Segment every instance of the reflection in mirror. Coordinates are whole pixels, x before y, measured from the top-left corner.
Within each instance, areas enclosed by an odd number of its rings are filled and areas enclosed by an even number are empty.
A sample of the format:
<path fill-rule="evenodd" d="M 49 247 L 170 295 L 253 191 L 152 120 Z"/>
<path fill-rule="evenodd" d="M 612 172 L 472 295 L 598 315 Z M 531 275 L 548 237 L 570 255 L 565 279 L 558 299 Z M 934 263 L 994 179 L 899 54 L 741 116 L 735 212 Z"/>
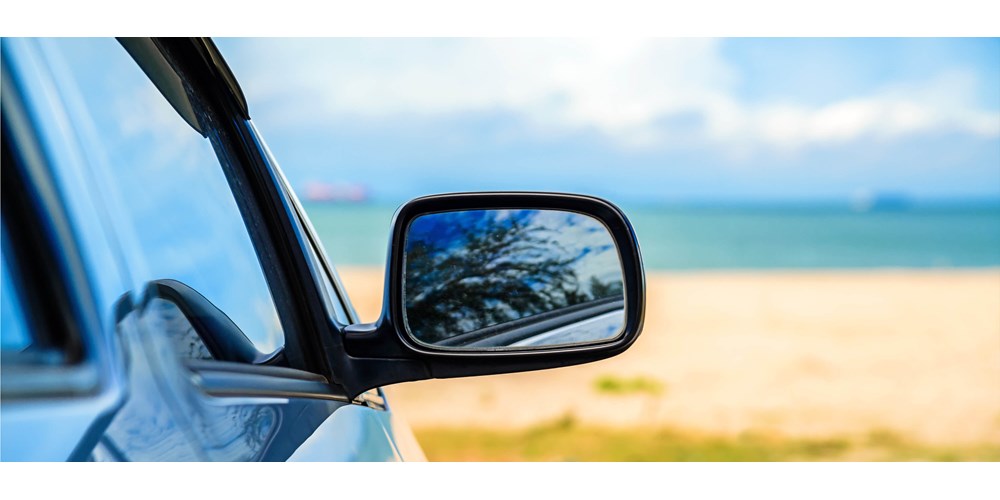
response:
<path fill-rule="evenodd" d="M 421 343 L 445 349 L 488 350 L 523 349 L 598 342 L 613 339 L 623 331 L 625 310 L 621 264 L 618 251 L 607 227 L 592 217 L 568 211 L 521 209 L 517 210 L 470 210 L 428 214 L 415 218 L 409 226 L 406 238 L 404 261 L 404 323 L 410 335 Z"/>

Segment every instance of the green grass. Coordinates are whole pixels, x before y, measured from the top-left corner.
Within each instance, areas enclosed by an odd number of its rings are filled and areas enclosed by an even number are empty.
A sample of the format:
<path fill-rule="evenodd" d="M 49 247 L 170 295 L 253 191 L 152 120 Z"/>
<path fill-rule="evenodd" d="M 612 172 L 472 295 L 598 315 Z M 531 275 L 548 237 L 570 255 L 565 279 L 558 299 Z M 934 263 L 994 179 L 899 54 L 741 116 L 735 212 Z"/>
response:
<path fill-rule="evenodd" d="M 935 446 L 916 443 L 890 431 L 876 430 L 864 436 L 839 436 L 823 438 L 795 438 L 760 432 L 749 432 L 734 436 L 721 436 L 664 428 L 613 429 L 579 425 L 571 415 L 556 421 L 519 431 L 507 431 L 467 428 L 416 429 L 416 434 L 429 460 L 436 461 L 836 461 L 847 460 L 870 461 L 1000 461 L 1000 446 L 990 445 L 966 446 Z"/>
<path fill-rule="evenodd" d="M 593 387 L 595 391 L 599 393 L 613 395 L 620 395 L 645 394 L 653 396 L 660 396 L 665 390 L 664 384 L 657 380 L 649 377 L 639 376 L 631 378 L 625 378 L 612 375 L 604 375 L 595 379 Z"/>

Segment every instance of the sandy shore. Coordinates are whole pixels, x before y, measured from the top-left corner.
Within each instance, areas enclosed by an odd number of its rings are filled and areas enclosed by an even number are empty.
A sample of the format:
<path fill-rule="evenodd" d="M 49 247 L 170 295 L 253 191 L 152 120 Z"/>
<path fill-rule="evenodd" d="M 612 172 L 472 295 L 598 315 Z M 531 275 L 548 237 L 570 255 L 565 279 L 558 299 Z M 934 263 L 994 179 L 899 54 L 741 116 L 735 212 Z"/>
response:
<path fill-rule="evenodd" d="M 748 431 L 777 432 L 792 436 L 856 435 L 884 429 L 930 443 L 1000 443 L 1000 269 L 985 270 L 951 271 L 648 273 L 647 317 L 644 332 L 633 348 L 620 356 L 592 364 L 531 373 L 402 384 L 387 388 L 391 404 L 415 427 L 444 426 L 521 427 L 571 414 L 582 422 L 614 426 L 664 425 L 724 434 Z M 382 269 L 344 268 L 339 272 L 363 320 L 375 320 L 381 303 Z M 661 394 L 610 395 L 595 390 L 595 379 L 605 376 L 654 378 L 666 388 Z"/>

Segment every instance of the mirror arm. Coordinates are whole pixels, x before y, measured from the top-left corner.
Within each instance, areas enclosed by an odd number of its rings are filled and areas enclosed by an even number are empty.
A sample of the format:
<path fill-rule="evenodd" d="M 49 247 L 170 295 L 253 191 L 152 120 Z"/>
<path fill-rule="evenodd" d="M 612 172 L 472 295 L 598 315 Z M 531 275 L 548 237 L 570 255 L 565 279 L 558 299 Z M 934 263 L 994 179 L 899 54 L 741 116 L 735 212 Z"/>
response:
<path fill-rule="evenodd" d="M 358 358 L 404 359 L 413 357 L 411 352 L 401 342 L 392 323 L 382 318 L 377 323 L 360 323 L 347 326 L 343 330 L 343 344 L 348 355 Z"/>
<path fill-rule="evenodd" d="M 345 357 L 339 360 L 339 380 L 347 392 L 349 397 L 353 399 L 366 390 L 375 387 L 404 382 L 429 379 L 434 377 L 427 363 L 417 358 L 402 345 L 391 322 L 382 319 L 375 323 L 360 323 L 347 326 L 343 330 L 343 344 Z"/>

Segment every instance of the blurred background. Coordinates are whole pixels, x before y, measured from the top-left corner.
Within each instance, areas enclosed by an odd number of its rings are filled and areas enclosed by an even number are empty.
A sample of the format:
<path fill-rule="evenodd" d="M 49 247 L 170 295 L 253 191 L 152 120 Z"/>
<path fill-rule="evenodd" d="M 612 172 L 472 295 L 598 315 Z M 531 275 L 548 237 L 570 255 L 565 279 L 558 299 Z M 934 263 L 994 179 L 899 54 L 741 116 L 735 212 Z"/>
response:
<path fill-rule="evenodd" d="M 363 320 L 377 319 L 390 220 L 397 206 L 416 196 L 450 191 L 535 190 L 585 193 L 604 197 L 623 207 L 635 226 L 644 257 L 648 282 L 647 320 L 642 338 L 622 356 L 588 365 L 534 373 L 403 384 L 387 388 L 392 405 L 412 426 L 431 460 L 530 460 L 1000 460 L 1000 39 L 215 39 L 246 93 L 252 117 L 302 199 Z"/>

